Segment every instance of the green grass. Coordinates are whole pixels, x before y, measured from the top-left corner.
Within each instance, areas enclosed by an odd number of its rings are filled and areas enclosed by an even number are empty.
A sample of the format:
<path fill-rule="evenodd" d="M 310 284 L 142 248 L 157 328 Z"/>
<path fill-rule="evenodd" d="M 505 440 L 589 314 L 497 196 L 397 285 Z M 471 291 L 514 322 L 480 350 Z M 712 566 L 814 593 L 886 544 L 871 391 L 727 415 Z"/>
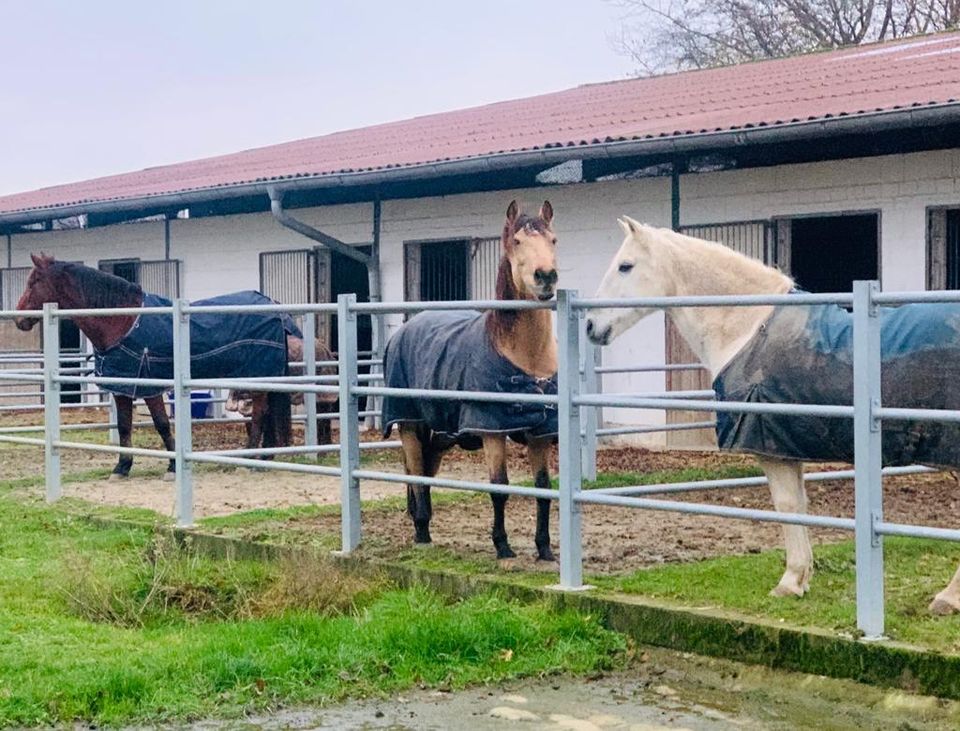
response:
<path fill-rule="evenodd" d="M 152 529 L 101 529 L 60 509 L 17 502 L 3 495 L 0 506 L 0 726 L 84 722 L 115 725 L 216 716 L 235 716 L 249 709 L 387 693 L 421 683 L 452 688 L 522 675 L 562 672 L 592 672 L 617 665 L 623 657 L 624 639 L 601 628 L 597 619 L 486 595 L 451 603 L 427 591 L 398 591 L 380 583 L 350 588 L 349 581 L 336 579 L 338 591 L 328 590 L 332 575 L 326 573 L 304 589 L 302 567 L 293 571 L 266 562 L 216 561 L 157 547 Z M 332 593 L 345 601 L 315 607 Z"/>
<path fill-rule="evenodd" d="M 753 555 L 726 557 L 689 564 L 670 565 L 639 571 L 626 576 L 590 576 L 589 581 L 602 589 L 664 599 L 682 606 L 719 608 L 771 620 L 856 635 L 854 546 L 852 541 L 815 547 L 815 570 L 810 591 L 803 599 L 771 597 L 769 592 L 777 583 L 784 570 L 784 553 L 779 550 Z M 960 546 L 948 542 L 888 537 L 885 542 L 886 633 L 890 638 L 952 653 L 960 652 L 960 617 L 935 617 L 925 611 L 929 602 L 947 583 L 960 563 Z"/>
<path fill-rule="evenodd" d="M 598 474 L 596 480 L 583 482 L 582 486 L 584 490 L 617 487 L 723 479 L 761 476 L 762 472 L 758 467 L 750 465 L 726 465 L 713 468 L 688 468 L 672 470 L 661 470 L 643 473 L 633 472 L 611 472 Z M 530 479 L 516 483 L 525 486 L 533 486 L 534 482 Z M 553 488 L 558 488 L 558 477 L 552 477 L 551 484 Z"/>

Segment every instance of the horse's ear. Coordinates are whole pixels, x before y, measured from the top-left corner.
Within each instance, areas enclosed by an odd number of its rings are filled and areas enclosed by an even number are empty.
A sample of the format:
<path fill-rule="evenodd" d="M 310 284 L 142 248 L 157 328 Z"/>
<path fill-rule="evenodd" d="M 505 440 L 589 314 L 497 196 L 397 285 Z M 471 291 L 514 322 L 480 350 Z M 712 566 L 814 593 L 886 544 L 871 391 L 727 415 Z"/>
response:
<path fill-rule="evenodd" d="M 642 230 L 642 224 L 628 216 L 623 216 L 618 218 L 618 222 L 626 236 L 638 236 Z"/>
<path fill-rule="evenodd" d="M 549 226 L 551 225 L 553 219 L 554 213 L 552 206 L 549 201 L 545 200 L 542 205 L 539 214 L 540 219 Z"/>
<path fill-rule="evenodd" d="M 53 263 L 54 259 L 52 256 L 48 256 L 42 252 L 38 255 L 31 253 L 31 259 L 36 268 L 43 269 Z"/>
<path fill-rule="evenodd" d="M 520 209 L 518 204 L 515 199 L 509 203 L 506 213 L 506 218 L 508 223 L 512 224 L 516 221 L 520 213 Z"/>

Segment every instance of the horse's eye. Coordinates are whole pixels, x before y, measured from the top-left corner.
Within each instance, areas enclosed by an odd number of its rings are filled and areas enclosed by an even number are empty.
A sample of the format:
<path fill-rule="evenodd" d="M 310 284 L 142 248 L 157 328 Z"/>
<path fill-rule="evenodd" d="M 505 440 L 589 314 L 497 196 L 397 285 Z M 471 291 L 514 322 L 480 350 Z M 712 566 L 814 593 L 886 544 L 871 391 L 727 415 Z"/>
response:
<path fill-rule="evenodd" d="M 515 246 L 519 246 L 521 242 L 520 239 L 516 238 L 515 238 L 513 242 Z"/>
<path fill-rule="evenodd" d="M 624 262 L 619 265 L 618 270 L 621 274 L 626 274 L 633 270 L 634 266 L 634 263 L 628 262 Z"/>
<path fill-rule="evenodd" d="M 554 237 L 551 242 L 554 246 L 555 245 L 557 244 L 557 239 L 558 238 Z"/>

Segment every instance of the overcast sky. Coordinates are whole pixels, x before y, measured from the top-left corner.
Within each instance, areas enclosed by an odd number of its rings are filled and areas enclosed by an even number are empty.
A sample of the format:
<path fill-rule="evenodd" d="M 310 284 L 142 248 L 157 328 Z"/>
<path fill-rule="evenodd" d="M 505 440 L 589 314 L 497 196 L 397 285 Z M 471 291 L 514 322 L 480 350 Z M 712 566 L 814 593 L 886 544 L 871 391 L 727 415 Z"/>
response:
<path fill-rule="evenodd" d="M 0 0 L 0 95 L 0 195 L 249 148 L 341 130 L 624 77 L 633 69 L 629 60 L 615 53 L 608 38 L 618 30 L 621 11 L 606 0 L 259 0 L 164 0 L 147 3 L 128 0 Z"/>

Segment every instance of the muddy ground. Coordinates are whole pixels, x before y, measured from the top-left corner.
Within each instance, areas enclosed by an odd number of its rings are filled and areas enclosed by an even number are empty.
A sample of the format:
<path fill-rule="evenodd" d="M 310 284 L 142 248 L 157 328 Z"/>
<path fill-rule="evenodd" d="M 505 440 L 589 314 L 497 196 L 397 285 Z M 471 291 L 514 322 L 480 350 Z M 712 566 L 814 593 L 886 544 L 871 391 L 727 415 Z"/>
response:
<path fill-rule="evenodd" d="M 782 544 L 778 525 L 588 505 L 583 510 L 585 569 L 596 572 L 620 571 L 665 562 L 688 561 L 719 555 L 751 553 Z M 195 479 L 195 514 L 199 517 L 222 515 L 259 508 L 338 503 L 340 478 L 247 469 L 198 467 Z M 889 520 L 947 527 L 960 526 L 960 484 L 951 472 L 885 480 L 884 515 Z M 138 459 L 131 478 L 121 482 L 94 480 L 64 484 L 64 494 L 96 503 L 149 508 L 163 515 L 173 515 L 173 487 L 156 476 L 164 465 L 156 460 Z M 491 557 L 492 549 L 489 533 L 491 514 L 489 498 L 479 496 L 470 500 L 436 504 L 431 528 L 434 544 L 464 556 Z M 599 472 L 674 470 L 694 468 L 713 469 L 727 465 L 751 465 L 750 457 L 712 452 L 654 451 L 638 448 L 603 449 L 598 456 Z M 411 546 L 412 528 L 403 508 L 367 511 L 363 533 L 377 544 L 399 550 Z M 532 500 L 512 497 L 507 506 L 507 527 L 520 567 L 535 567 L 533 543 L 536 508 Z M 853 516 L 853 481 L 811 483 L 808 488 L 812 514 Z M 767 487 L 679 494 L 671 499 L 758 508 L 771 507 Z M 39 448 L 7 446 L 0 451 L 0 479 L 35 476 L 43 463 Z M 194 437 L 195 450 L 222 449 L 241 445 L 242 425 L 198 425 Z M 466 453 L 458 450 L 446 456 L 441 475 L 455 478 L 485 480 L 482 452 Z M 65 474 L 112 466 L 116 458 L 106 454 L 64 450 L 62 460 Z M 340 532 L 337 515 L 297 518 L 287 526 L 302 531 Z M 364 481 L 360 492 L 366 501 L 405 494 L 402 485 Z M 511 446 L 508 467 L 513 481 L 529 477 L 521 447 Z M 379 452 L 377 469 L 400 471 L 399 454 Z M 812 530 L 815 542 L 836 541 L 848 536 L 842 531 Z M 558 526 L 555 505 L 551 520 L 555 548 Z M 139 443 L 149 447 L 152 435 L 145 429 Z"/>

